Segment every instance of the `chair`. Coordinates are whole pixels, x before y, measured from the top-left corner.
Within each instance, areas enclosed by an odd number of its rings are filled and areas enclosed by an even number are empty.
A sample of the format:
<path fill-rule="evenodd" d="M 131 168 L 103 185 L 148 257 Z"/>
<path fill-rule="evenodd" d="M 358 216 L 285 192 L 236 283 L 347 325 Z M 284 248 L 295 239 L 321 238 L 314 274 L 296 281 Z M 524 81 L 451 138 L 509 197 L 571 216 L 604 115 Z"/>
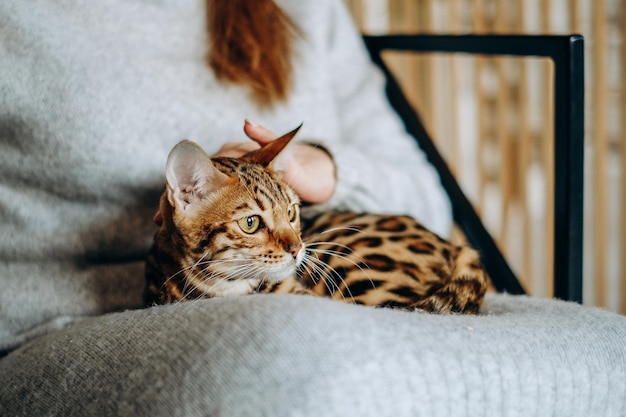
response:
<path fill-rule="evenodd" d="M 408 102 L 390 71 L 382 60 L 381 53 L 387 50 L 418 52 L 435 52 L 548 57 L 554 62 L 555 74 L 555 110 L 554 129 L 555 144 L 554 233 L 558 238 L 554 239 L 554 297 L 561 299 L 582 303 L 583 198 L 584 106 L 584 60 L 583 37 L 579 35 L 557 36 L 503 35 L 387 35 L 364 37 L 372 59 L 383 71 L 387 78 L 387 92 L 392 105 L 401 117 L 407 130 L 417 141 L 439 173 L 443 184 L 452 202 L 455 220 L 470 242 L 482 255 L 482 261 L 497 290 L 515 294 L 524 294 L 525 292 L 490 235 L 486 230 L 476 212 L 456 181 L 423 125 L 419 117 Z"/>

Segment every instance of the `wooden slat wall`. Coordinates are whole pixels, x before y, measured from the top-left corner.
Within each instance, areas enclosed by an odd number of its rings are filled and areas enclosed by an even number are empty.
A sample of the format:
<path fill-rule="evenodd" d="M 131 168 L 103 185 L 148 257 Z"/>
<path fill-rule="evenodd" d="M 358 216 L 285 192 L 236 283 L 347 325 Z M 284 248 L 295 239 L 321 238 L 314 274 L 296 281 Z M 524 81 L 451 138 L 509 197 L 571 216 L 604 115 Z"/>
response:
<path fill-rule="evenodd" d="M 538 296 L 552 296 L 553 189 L 553 128 L 552 65 L 548 60 L 427 55 L 412 57 L 391 53 L 388 61 L 433 135 L 462 186 L 480 213 L 526 289 Z M 388 27 L 391 33 L 581 33 L 585 36 L 587 66 L 586 83 L 586 105 L 585 274 L 585 302 L 626 313 L 626 0 L 543 0 L 511 2 L 506 0 L 346 0 L 361 28 L 367 33 L 366 19 L 368 7 L 388 5 L 388 21 L 376 27 Z"/>
<path fill-rule="evenodd" d="M 595 282 L 596 300 L 599 305 L 606 305 L 606 238 L 606 189 L 607 183 L 606 172 L 608 147 L 606 118 L 607 102 L 605 69 L 607 56 L 607 45 L 605 20 L 606 16 L 605 0 L 596 0 L 593 9 L 592 57 L 592 98 L 594 117 L 592 129 L 594 164 L 594 186 L 593 190 L 596 204 L 594 206 L 594 223 L 595 229 L 594 248 Z"/>
<path fill-rule="evenodd" d="M 620 269 L 622 277 L 621 282 L 621 313 L 626 315 L 626 256 L 623 255 L 626 250 L 626 2 L 622 1 L 620 13 L 621 40 L 621 96 L 621 135 L 620 139 L 621 143 L 621 211 L 622 214 L 621 219 L 621 269 Z"/>

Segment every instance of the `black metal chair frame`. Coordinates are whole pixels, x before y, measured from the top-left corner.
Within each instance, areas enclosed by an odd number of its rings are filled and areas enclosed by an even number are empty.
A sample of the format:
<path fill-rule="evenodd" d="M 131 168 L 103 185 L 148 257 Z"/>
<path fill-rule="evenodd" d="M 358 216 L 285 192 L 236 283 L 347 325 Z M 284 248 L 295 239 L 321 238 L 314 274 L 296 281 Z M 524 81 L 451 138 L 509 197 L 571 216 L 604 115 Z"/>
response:
<path fill-rule="evenodd" d="M 373 60 L 383 71 L 387 78 L 387 93 L 392 105 L 401 117 L 408 132 L 413 135 L 441 176 L 441 181 L 452 202 L 455 221 L 463 231 L 472 245 L 480 251 L 484 265 L 497 290 L 519 295 L 525 292 L 471 204 L 462 191 L 423 125 L 419 117 L 403 94 L 398 83 L 382 60 L 381 53 L 387 50 L 426 53 L 457 53 L 538 57 L 549 57 L 554 63 L 555 114 L 554 127 L 555 182 L 554 193 L 554 297 L 582 303 L 583 229 L 584 96 L 584 60 L 583 37 L 579 35 L 557 36 L 529 35 L 419 35 L 399 35 L 365 36 L 365 41 Z"/>

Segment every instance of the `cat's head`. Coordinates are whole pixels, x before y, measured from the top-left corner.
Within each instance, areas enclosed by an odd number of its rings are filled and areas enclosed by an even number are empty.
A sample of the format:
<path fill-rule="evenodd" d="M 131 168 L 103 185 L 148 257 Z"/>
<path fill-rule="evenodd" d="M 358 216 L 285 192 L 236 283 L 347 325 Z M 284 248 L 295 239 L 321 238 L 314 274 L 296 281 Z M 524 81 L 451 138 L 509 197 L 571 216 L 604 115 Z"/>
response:
<path fill-rule="evenodd" d="M 156 240 L 160 250 L 175 260 L 175 270 L 163 271 L 168 276 L 179 274 L 185 277 L 190 288 L 211 296 L 247 293 L 265 282 L 276 283 L 293 276 L 304 255 L 304 247 L 300 234 L 299 197 L 281 178 L 281 174 L 274 168 L 283 151 L 298 131 L 299 127 L 257 150 L 238 158 L 211 158 L 194 142 L 184 141 L 175 146 L 170 153 L 166 166 L 166 190 L 161 200 L 159 218 L 160 228 Z"/>

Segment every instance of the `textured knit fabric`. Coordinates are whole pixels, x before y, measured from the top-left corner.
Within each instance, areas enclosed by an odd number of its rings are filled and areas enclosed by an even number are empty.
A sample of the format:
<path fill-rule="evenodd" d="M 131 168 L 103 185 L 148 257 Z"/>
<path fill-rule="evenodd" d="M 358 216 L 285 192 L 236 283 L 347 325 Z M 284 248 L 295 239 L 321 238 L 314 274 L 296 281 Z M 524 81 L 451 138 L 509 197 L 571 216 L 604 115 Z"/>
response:
<path fill-rule="evenodd" d="M 612 313 L 559 301 L 497 295 L 489 298 L 480 316 L 442 316 L 356 306 L 308 296 L 259 295 L 199 301 L 116 314 L 88 320 L 32 342 L 0 361 L 0 416 L 225 416 L 279 416 L 536 417 L 587 417 L 592 416 L 617 417 L 626 415 L 626 318 Z"/>
<path fill-rule="evenodd" d="M 243 122 L 246 117 L 281 134 L 304 122 L 299 139 L 321 143 L 332 153 L 338 168 L 338 186 L 331 200 L 324 207 L 411 214 L 442 235 L 449 231 L 451 219 L 449 203 L 434 171 L 385 102 L 382 76 L 374 69 L 341 0 L 280 0 L 279 4 L 303 30 L 297 41 L 294 63 L 295 83 L 288 101 L 266 111 L 254 106 L 245 88 L 218 83 L 206 63 L 207 47 L 205 0 L 97 0 L 7 0 L 0 3 L 0 224 L 0 350 L 10 349 L 29 338 L 70 323 L 77 317 L 140 306 L 143 283 L 143 259 L 156 228 L 151 221 L 164 185 L 164 168 L 168 151 L 184 137 L 198 142 L 210 153 L 216 152 L 224 141 L 245 141 Z"/>

